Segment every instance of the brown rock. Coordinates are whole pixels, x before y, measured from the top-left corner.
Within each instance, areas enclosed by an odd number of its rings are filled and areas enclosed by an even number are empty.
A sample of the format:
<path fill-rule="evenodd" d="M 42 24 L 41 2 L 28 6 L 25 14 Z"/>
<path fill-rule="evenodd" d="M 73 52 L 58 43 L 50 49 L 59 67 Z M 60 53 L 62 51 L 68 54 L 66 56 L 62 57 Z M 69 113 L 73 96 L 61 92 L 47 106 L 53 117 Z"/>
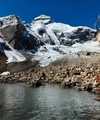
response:
<path fill-rule="evenodd" d="M 73 71 L 73 75 L 81 75 L 81 73 L 79 71 L 75 70 Z"/>
<path fill-rule="evenodd" d="M 100 75 L 97 75 L 96 78 L 96 82 L 99 82 L 100 84 Z"/>
<path fill-rule="evenodd" d="M 87 75 L 87 72 L 81 72 L 81 76 L 84 77 Z"/>
<path fill-rule="evenodd" d="M 100 88 L 99 87 L 95 87 L 97 88 L 94 88 L 94 92 L 97 94 L 100 94 Z"/>
<path fill-rule="evenodd" d="M 100 95 L 97 95 L 95 99 L 93 100 L 100 101 Z"/>

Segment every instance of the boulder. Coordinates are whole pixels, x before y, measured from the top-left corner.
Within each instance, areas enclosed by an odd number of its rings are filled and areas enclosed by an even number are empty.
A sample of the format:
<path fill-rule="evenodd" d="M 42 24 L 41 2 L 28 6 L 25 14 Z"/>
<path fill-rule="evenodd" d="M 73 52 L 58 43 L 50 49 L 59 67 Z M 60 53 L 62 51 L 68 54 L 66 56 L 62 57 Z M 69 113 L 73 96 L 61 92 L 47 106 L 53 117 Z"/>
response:
<path fill-rule="evenodd" d="M 100 94 L 100 87 L 96 87 L 95 89 L 94 87 L 94 91 L 96 94 Z"/>
<path fill-rule="evenodd" d="M 96 76 L 96 82 L 100 83 L 100 74 Z"/>

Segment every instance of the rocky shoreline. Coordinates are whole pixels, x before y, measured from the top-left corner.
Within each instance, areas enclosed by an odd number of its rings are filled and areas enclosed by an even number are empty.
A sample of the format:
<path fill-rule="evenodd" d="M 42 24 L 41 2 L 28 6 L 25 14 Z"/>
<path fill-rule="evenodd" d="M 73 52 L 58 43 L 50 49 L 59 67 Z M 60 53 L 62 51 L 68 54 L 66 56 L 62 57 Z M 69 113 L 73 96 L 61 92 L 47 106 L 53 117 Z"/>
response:
<path fill-rule="evenodd" d="M 0 83 L 10 84 L 13 83 L 24 83 L 28 86 L 33 87 L 38 87 L 47 83 L 52 84 L 57 84 L 64 88 L 74 88 L 74 89 L 79 91 L 83 90 L 94 93 L 98 96 L 94 99 L 100 101 L 100 67 L 100 61 L 92 62 L 84 62 L 80 61 L 82 62 L 75 64 L 70 64 L 70 63 L 63 65 L 51 65 L 44 67 L 40 67 L 40 66 L 28 69 L 29 70 L 26 70 L 14 73 L 11 73 L 7 75 L 0 75 Z"/>

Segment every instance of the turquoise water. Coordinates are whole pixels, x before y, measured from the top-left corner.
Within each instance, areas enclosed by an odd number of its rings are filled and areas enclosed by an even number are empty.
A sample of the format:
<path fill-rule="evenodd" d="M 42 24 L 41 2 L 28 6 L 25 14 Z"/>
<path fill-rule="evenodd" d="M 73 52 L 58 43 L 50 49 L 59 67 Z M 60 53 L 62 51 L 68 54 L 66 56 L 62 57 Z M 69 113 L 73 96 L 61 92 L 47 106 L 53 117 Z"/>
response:
<path fill-rule="evenodd" d="M 37 88 L 31 88 L 27 87 L 23 84 L 14 84 L 12 85 L 0 85 L 0 103 L 2 104 L 3 102 L 3 106 L 1 104 L 0 108 L 0 120 L 91 120 L 91 118 L 94 118 L 99 117 L 100 119 L 100 102 L 94 100 L 95 96 L 94 94 L 89 93 L 85 91 L 78 92 L 73 89 L 63 89 L 56 85 L 48 85 Z"/>

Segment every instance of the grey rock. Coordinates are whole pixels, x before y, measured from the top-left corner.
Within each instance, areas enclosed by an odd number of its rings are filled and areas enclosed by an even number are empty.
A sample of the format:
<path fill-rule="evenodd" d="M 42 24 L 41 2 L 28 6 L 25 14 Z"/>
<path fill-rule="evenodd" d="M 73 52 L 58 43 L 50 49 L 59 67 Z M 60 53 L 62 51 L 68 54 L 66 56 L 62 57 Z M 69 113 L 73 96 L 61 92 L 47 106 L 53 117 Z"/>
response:
<path fill-rule="evenodd" d="M 36 46 L 36 40 L 34 36 L 29 34 L 26 30 L 25 26 L 24 25 L 21 21 L 20 18 L 15 15 L 10 15 L 12 16 L 8 16 L 6 17 L 0 18 L 0 35 L 5 42 L 5 43 L 9 44 L 12 48 L 19 50 L 23 49 L 23 48 L 27 50 L 32 49 Z"/>

